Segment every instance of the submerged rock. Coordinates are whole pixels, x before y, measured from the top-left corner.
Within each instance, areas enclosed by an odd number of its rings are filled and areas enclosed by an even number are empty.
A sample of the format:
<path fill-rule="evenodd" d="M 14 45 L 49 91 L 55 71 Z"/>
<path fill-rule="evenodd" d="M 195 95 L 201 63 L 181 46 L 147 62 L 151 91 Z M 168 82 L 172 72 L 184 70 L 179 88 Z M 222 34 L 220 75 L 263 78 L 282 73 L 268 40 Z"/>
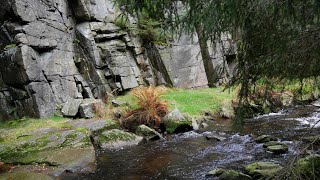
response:
<path fill-rule="evenodd" d="M 274 177 L 278 171 L 282 170 L 282 168 L 280 165 L 270 162 L 257 162 L 250 164 L 245 167 L 246 172 L 255 179 L 270 179 Z"/>
<path fill-rule="evenodd" d="M 128 132 L 123 131 L 118 129 L 111 129 L 113 130 L 108 130 L 103 132 L 94 138 L 94 141 L 96 145 L 103 149 L 119 149 L 130 146 L 137 145 L 143 140 L 143 137 L 135 135 L 135 134 Z"/>
<path fill-rule="evenodd" d="M 162 135 L 153 129 L 145 125 L 140 125 L 136 130 L 136 134 L 140 136 L 143 136 L 147 141 L 154 140 L 163 139 Z"/>
<path fill-rule="evenodd" d="M 243 173 L 234 170 L 230 170 L 218 168 L 213 170 L 212 170 L 208 172 L 207 176 L 211 176 L 218 177 L 219 180 L 249 180 L 253 179 L 249 176 Z"/>
<path fill-rule="evenodd" d="M 257 143 L 265 143 L 271 141 L 277 141 L 278 139 L 277 138 L 270 135 L 263 135 L 256 137 L 255 140 Z"/>
<path fill-rule="evenodd" d="M 205 136 L 207 140 L 212 140 L 221 141 L 225 141 L 227 138 L 217 135 L 216 135 L 212 133 L 207 133 Z"/>

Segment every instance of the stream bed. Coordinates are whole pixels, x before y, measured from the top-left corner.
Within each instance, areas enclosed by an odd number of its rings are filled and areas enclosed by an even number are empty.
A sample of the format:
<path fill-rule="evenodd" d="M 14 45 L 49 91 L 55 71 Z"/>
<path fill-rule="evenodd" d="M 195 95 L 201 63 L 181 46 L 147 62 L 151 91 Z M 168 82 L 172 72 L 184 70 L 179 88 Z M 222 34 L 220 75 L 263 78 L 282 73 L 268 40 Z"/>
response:
<path fill-rule="evenodd" d="M 295 154 L 299 153 L 299 149 L 302 145 L 300 140 L 302 136 L 319 135 L 320 129 L 317 123 L 320 119 L 320 109 L 313 106 L 298 106 L 298 107 L 245 120 L 242 125 L 235 125 L 233 121 L 227 120 L 211 121 L 208 129 L 167 136 L 165 140 L 160 140 L 143 144 L 137 146 L 114 151 L 102 151 L 97 153 L 98 165 L 97 172 L 80 178 L 91 179 L 130 179 L 134 180 L 147 179 L 214 179 L 205 175 L 214 168 L 224 168 L 238 170 L 243 170 L 247 164 L 258 161 L 270 161 L 285 165 L 290 157 Z M 254 137 L 264 134 L 273 135 L 289 146 L 289 150 L 286 154 L 276 155 L 268 152 L 259 144 L 254 141 Z M 205 136 L 212 133 L 225 138 L 225 140 L 219 141 L 211 139 L 209 141 Z M 71 177 L 65 176 L 66 179 Z"/>

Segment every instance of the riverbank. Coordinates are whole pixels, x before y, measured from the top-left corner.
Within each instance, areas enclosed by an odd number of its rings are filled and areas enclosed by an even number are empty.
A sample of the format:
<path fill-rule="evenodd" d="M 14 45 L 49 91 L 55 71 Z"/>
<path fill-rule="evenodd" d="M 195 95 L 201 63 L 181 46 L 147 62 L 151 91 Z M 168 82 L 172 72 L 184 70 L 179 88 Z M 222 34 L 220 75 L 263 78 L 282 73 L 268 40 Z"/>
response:
<path fill-rule="evenodd" d="M 111 151 L 124 149 L 128 146 L 134 147 L 139 144 L 141 146 L 148 146 L 149 143 L 142 145 L 146 142 L 161 139 L 169 141 L 176 135 L 167 135 L 193 130 L 198 133 L 208 131 L 214 127 L 222 127 L 217 131 L 224 131 L 224 127 L 229 127 L 231 121 L 222 118 L 227 118 L 234 114 L 232 100 L 235 96 L 234 92 L 222 91 L 222 88 L 214 88 L 212 89 L 196 89 L 192 90 L 178 89 L 168 89 L 162 98 L 166 100 L 169 106 L 169 114 L 163 118 L 163 122 L 165 129 L 161 134 L 150 128 L 143 126 L 140 127 L 132 133 L 122 129 L 120 125 L 121 121 L 120 117 L 130 109 L 135 109 L 137 105 L 132 95 L 129 94 L 110 99 L 106 105 L 104 111 L 93 119 L 68 119 L 59 117 L 55 117 L 47 119 L 23 119 L 6 122 L 0 125 L 0 169 L 1 173 L 0 177 L 11 178 L 17 178 L 21 175 L 26 176 L 24 173 L 29 171 L 28 176 L 39 176 L 49 178 L 63 176 L 67 173 L 78 174 L 87 174 L 96 173 L 98 160 L 96 154 L 105 151 Z M 212 135 L 203 135 L 208 139 L 213 139 L 217 141 L 221 141 L 227 138 L 219 135 L 219 132 Z"/>

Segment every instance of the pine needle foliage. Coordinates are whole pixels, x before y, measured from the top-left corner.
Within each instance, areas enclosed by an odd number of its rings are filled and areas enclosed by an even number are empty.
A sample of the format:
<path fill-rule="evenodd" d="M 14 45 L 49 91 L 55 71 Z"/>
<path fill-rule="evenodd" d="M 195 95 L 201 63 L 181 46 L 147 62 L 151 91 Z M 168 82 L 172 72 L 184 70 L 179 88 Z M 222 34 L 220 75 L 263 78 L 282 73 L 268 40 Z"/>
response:
<path fill-rule="evenodd" d="M 219 39 L 222 33 L 228 32 L 232 35 L 237 44 L 238 71 L 230 83 L 230 86 L 242 85 L 239 93 L 240 103 L 245 104 L 249 102 L 248 98 L 255 93 L 253 86 L 261 79 L 270 79 L 271 83 L 284 80 L 294 81 L 306 79 L 320 76 L 320 0 L 179 0 L 114 0 L 120 5 L 125 7 L 128 12 L 135 14 L 140 11 L 145 11 L 154 16 L 161 18 L 168 30 L 173 30 L 179 34 L 182 32 L 191 34 L 195 32 L 195 25 L 200 25 L 206 38 L 214 41 Z"/>
<path fill-rule="evenodd" d="M 157 128 L 159 128 L 161 123 L 161 118 L 165 116 L 168 112 L 168 107 L 166 102 L 161 99 L 161 97 L 164 93 L 166 88 L 162 87 L 155 87 L 151 86 L 149 87 L 140 87 L 132 90 L 131 93 L 134 97 L 134 100 L 138 106 L 138 108 L 130 111 L 126 114 L 122 122 L 122 124 L 125 128 L 130 129 L 135 129 L 135 127 L 139 125 L 144 124 L 150 127 Z"/>

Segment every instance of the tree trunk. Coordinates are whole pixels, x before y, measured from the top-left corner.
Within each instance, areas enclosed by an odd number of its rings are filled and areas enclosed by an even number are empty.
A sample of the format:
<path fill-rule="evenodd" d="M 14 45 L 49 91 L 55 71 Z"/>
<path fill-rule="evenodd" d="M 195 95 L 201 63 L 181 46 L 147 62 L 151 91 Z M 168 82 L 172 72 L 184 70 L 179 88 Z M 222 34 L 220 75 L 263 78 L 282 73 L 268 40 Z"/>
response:
<path fill-rule="evenodd" d="M 217 80 L 218 76 L 213 65 L 212 60 L 209 53 L 207 42 L 208 39 L 205 37 L 202 26 L 200 25 L 195 25 L 196 31 L 198 38 L 201 53 L 204 66 L 206 75 L 207 76 L 208 84 L 209 87 L 214 87 Z"/>

